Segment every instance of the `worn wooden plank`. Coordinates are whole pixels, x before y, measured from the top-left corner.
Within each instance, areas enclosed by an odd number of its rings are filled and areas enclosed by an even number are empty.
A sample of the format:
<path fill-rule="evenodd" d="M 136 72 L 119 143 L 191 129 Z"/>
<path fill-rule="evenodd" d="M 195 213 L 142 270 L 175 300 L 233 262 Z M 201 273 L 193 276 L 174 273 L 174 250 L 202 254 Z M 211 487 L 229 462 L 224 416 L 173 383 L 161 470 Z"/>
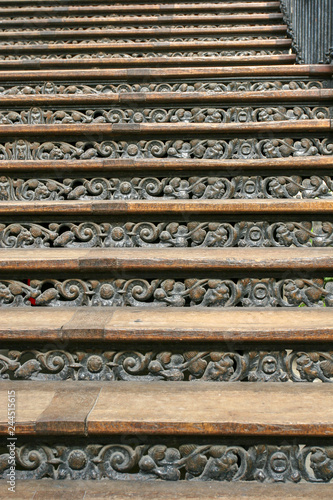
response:
<path fill-rule="evenodd" d="M 301 391 L 298 384 L 256 383 L 233 383 L 217 384 L 213 382 L 198 382 L 191 384 L 184 382 L 169 384 L 162 382 L 76 382 L 72 381 L 50 382 L 4 381 L 0 387 L 1 414 L 0 419 L 0 434 L 7 435 L 7 390 L 15 390 L 18 403 L 16 409 L 16 434 L 42 434 L 83 435 L 83 421 L 86 435 L 144 434 L 149 435 L 197 435 L 214 436 L 221 435 L 244 436 L 290 436 L 333 437 L 333 407 L 331 403 L 333 395 L 333 386 L 326 384 L 304 384 Z"/>
<path fill-rule="evenodd" d="M 67 434 L 84 435 L 86 432 L 86 421 L 87 417 L 97 401 L 99 395 L 100 389 L 98 385 L 90 386 L 88 383 L 76 390 L 72 387 L 67 387 L 66 384 L 61 384 L 57 389 L 49 405 L 36 420 L 35 430 L 37 434 L 55 434 L 63 433 Z"/>
<path fill-rule="evenodd" d="M 239 136 L 255 134 L 260 134 L 260 137 L 270 137 L 286 133 L 290 134 L 325 133 L 329 133 L 332 129 L 330 119 L 319 119 L 317 120 L 290 121 L 266 122 L 228 123 L 145 123 L 141 124 L 127 123 L 69 124 L 52 124 L 34 125 L 30 124 L 22 125 L 0 125 L 0 130 L 3 137 L 9 136 L 13 137 L 36 137 L 41 135 L 46 137 L 73 136 L 83 136 L 88 137 L 98 134 L 104 138 L 108 137 L 143 136 L 147 135 L 151 136 L 163 134 L 168 135 L 196 134 L 215 135 L 223 134 L 223 137 L 238 135 Z"/>
<path fill-rule="evenodd" d="M 58 25 L 83 26 L 93 26 L 113 25 L 117 26 L 122 25 L 142 25 L 156 23 L 160 25 L 169 24 L 184 24 L 193 23 L 206 25 L 212 23 L 221 24 L 226 23 L 230 24 L 247 23 L 256 23 L 283 22 L 283 15 L 279 12 L 277 13 L 230 14 L 206 15 L 203 20 L 194 15 L 189 14 L 181 15 L 164 14 L 160 15 L 124 16 L 115 17 L 107 16 L 96 17 L 92 16 L 81 17 L 59 16 L 51 16 L 46 18 L 30 17 L 34 27 L 40 26 L 44 27 L 48 25 L 53 27 Z M 10 26 L 25 26 L 26 22 L 26 18 L 18 16 L 12 19 L 3 19 L 1 23 L 3 28 Z"/>
<path fill-rule="evenodd" d="M 8 435 L 7 398 L 8 391 L 15 391 L 15 433 L 23 435 L 63 433 L 67 434 L 84 435 L 86 431 L 86 420 L 87 416 L 95 404 L 101 388 L 95 384 L 82 384 L 76 391 L 76 387 L 69 384 L 46 383 L 37 381 L 30 383 L 5 380 L 0 387 L 0 434 Z"/>
<path fill-rule="evenodd" d="M 90 57 L 86 59 L 51 59 L 46 59 L 38 58 L 31 60 L 20 59 L 14 60 L 9 59 L 1 61 L 2 68 L 9 70 L 38 70 L 49 69 L 78 68 L 83 70 L 89 68 L 94 69 L 97 67 L 120 68 L 124 67 L 129 68 L 149 68 L 153 69 L 157 67 L 171 66 L 175 67 L 180 66 L 184 67 L 199 66 L 207 66 L 209 62 L 213 62 L 215 66 L 254 65 L 277 65 L 294 64 L 296 61 L 296 55 L 292 54 L 284 54 L 282 55 L 268 55 L 248 56 L 244 58 L 240 56 L 236 56 L 188 57 L 165 56 L 159 57 L 140 57 L 98 58 Z"/>
<path fill-rule="evenodd" d="M 108 174 L 110 172 L 122 172 L 126 174 L 136 171 L 145 171 L 164 172 L 169 170 L 190 172 L 197 171 L 232 172 L 258 170 L 265 172 L 272 170 L 276 173 L 283 170 L 291 171 L 304 170 L 317 172 L 321 170 L 330 170 L 333 166 L 333 157 L 327 156 L 320 157 L 301 157 L 245 160 L 239 159 L 232 160 L 223 159 L 219 160 L 201 159 L 182 159 L 181 163 L 178 159 L 166 158 L 158 158 L 158 167 L 155 159 L 97 159 L 81 161 L 61 160 L 42 160 L 38 161 L 28 160 L 6 160 L 0 161 L 0 171 L 7 174 L 47 172 L 55 174 L 77 172 Z M 296 200 L 281 200 L 275 199 L 274 203 L 294 202 Z M 241 202 L 257 203 L 258 200 L 237 200 Z M 201 203 L 216 200 L 200 200 Z M 224 203 L 229 200 L 218 200 L 219 203 Z M 0 209 L 5 205 L 3 200 L 0 205 Z M 39 200 L 39 207 L 43 203 Z M 324 201 L 329 204 L 329 199 Z M 47 203 L 53 203 L 49 199 Z M 268 200 L 260 200 L 265 203 Z M 164 200 L 159 200 L 160 204 Z"/>
<path fill-rule="evenodd" d="M 300 308 L 291 310 L 287 308 L 241 308 L 236 310 L 231 308 L 220 309 L 212 308 L 181 309 L 177 308 L 129 308 L 97 307 L 91 308 L 81 307 L 79 308 L 30 308 L 1 309 L 0 341 L 21 342 L 31 341 L 44 342 L 60 341 L 101 342 L 137 342 L 145 341 L 170 342 L 207 342 L 258 343 L 267 342 L 273 344 L 303 342 L 333 342 L 333 308 L 314 309 Z"/>
<path fill-rule="evenodd" d="M 126 216 L 153 216 L 170 215 L 177 216 L 185 212 L 190 215 L 239 216 L 273 216 L 302 215 L 311 218 L 321 216 L 328 217 L 333 214 L 333 200 L 298 200 L 294 199 L 254 200 L 172 200 L 158 199 L 157 201 L 149 200 L 103 200 L 95 202 L 86 200 L 52 201 L 34 201 L 30 202 L 14 201 L 0 203 L 0 219 L 5 220 L 19 219 L 21 223 L 23 218 L 27 219 L 33 217 L 35 222 L 42 221 L 47 219 L 66 218 L 66 219 L 75 217 L 80 219 L 90 216 L 105 216 L 109 217 Z"/>
<path fill-rule="evenodd" d="M 74 94 L 34 95 L 33 100 L 36 105 L 46 105 L 50 107 L 54 105 L 74 106 L 91 105 L 99 105 L 104 104 L 109 106 L 123 104 L 141 105 L 154 104 L 184 105 L 191 104 L 200 104 L 213 103 L 222 106 L 225 104 L 254 103 L 281 103 L 298 102 L 307 103 L 331 102 L 333 99 L 333 89 L 312 89 L 308 90 L 288 90 L 257 92 L 216 92 L 212 93 L 202 92 L 136 92 L 114 93 L 95 95 L 97 94 Z M 19 107 L 31 104 L 31 95 L 9 95 L 1 96 L 0 107 L 14 106 Z M 300 161 L 303 157 L 289 158 L 290 161 L 295 160 Z M 313 158 L 305 157 L 307 159 L 313 160 Z M 205 159 L 202 160 L 204 166 L 205 164 Z M 316 162 L 320 159 L 316 158 Z"/>
<path fill-rule="evenodd" d="M 210 41 L 160 42 L 132 42 L 100 43 L 96 42 L 76 44 L 78 43 L 55 43 L 28 45 L 18 43 L 11 45 L 0 45 L 1 52 L 5 54 L 12 53 L 27 53 L 31 54 L 38 53 L 46 53 L 50 54 L 54 53 L 75 53 L 99 51 L 118 52 L 123 51 L 129 53 L 146 50 L 157 51 L 184 50 L 194 50 L 213 49 L 213 50 L 232 49 L 244 50 L 269 48 L 274 49 L 282 49 L 291 47 L 291 39 L 274 39 L 272 40 L 256 40 L 234 41 Z"/>
<path fill-rule="evenodd" d="M 32 15 L 36 17 L 41 17 L 45 15 L 50 15 L 54 16 L 63 15 L 98 15 L 102 14 L 107 15 L 111 13 L 122 13 L 126 14 L 135 13 L 140 13 L 148 15 L 154 13 L 169 13 L 190 12 L 191 15 L 194 12 L 205 12 L 214 11 L 214 13 L 232 11 L 230 12 L 246 11 L 247 13 L 253 11 L 268 11 L 275 10 L 279 12 L 280 2 L 276 1 L 264 2 L 242 2 L 227 3 L 188 3 L 160 4 L 153 3 L 141 4 L 129 3 L 125 5 L 114 5 L 110 4 L 94 5 L 82 5 L 78 6 L 74 5 L 62 6 L 56 5 L 50 6 L 38 5 L 38 9 L 32 6 L 0 8 L 0 17 L 15 16 L 27 16 Z"/>
<path fill-rule="evenodd" d="M 302 386 L 302 392 L 295 384 L 226 384 L 222 386 L 212 383 L 185 384 L 180 382 L 176 384 L 152 383 L 147 384 L 121 382 L 107 384 L 102 388 L 99 398 L 87 421 L 88 434 L 148 433 L 185 435 L 203 433 L 207 435 L 271 435 L 296 436 L 305 435 L 330 437 L 333 433 L 333 407 L 330 403 L 333 393 L 333 387 L 316 384 Z"/>
<path fill-rule="evenodd" d="M 157 79 L 162 83 L 165 79 L 200 78 L 244 77 L 249 76 L 253 78 L 266 76 L 273 77 L 307 77 L 305 76 L 328 78 L 333 74 L 333 65 L 310 65 L 244 66 L 228 66 L 224 67 L 212 66 L 207 66 L 207 59 L 205 59 L 206 67 L 184 68 L 182 63 L 180 67 L 168 68 L 151 68 L 105 69 L 72 69 L 42 70 L 38 65 L 38 63 L 32 64 L 31 71 L 25 70 L 21 70 L 11 71 L 10 76 L 7 70 L 0 70 L 0 81 L 8 81 L 9 77 L 13 81 L 57 81 L 61 80 L 66 81 L 75 81 L 76 84 L 82 81 L 111 80 L 146 81 L 152 79 Z"/>
<path fill-rule="evenodd" d="M 95 248 L 91 249 L 77 248 L 53 248 L 51 249 L 0 249 L 0 271 L 2 275 L 23 273 L 33 275 L 37 272 L 60 273 L 67 272 L 76 273 L 107 272 L 108 276 L 115 276 L 121 273 L 146 273 L 167 272 L 187 276 L 190 272 L 195 276 L 204 272 L 208 276 L 211 272 L 235 273 L 235 275 L 254 272 L 269 274 L 287 271 L 292 274 L 303 272 L 320 274 L 333 272 L 333 253 L 331 249 L 323 248 L 173 248 Z"/>
<path fill-rule="evenodd" d="M 283 484 L 232 483 L 212 481 L 203 483 L 191 481 L 184 482 L 180 481 L 176 482 L 150 481 L 143 482 L 123 481 L 108 481 L 80 480 L 72 481 L 68 480 L 56 481 L 49 479 L 43 479 L 42 481 L 34 480 L 28 480 L 17 482 L 15 493 L 8 492 L 6 483 L 2 482 L 0 486 L 0 500 L 6 500 L 10 498 L 14 500 L 55 500 L 60 498 L 64 500 L 88 500 L 107 499 L 120 500 L 135 499 L 140 500 L 144 499 L 151 500 L 233 500 L 237 499 L 246 500 L 281 500 L 281 498 L 288 500 L 299 500 L 319 498 L 326 500 L 332 500 L 332 484 Z"/>
<path fill-rule="evenodd" d="M 54 1 L 52 0 L 1 0 L 0 5 L 4 5 L 9 6 L 13 5 L 15 6 L 19 5 L 23 6 L 30 5 L 54 5 Z M 80 5 L 85 4 L 92 5 L 101 3 L 97 0 L 58 0 L 57 5 L 61 5 L 65 3 L 65 5 L 76 5 L 78 2 Z M 123 0 L 122 4 L 128 4 L 130 5 L 134 3 L 152 4 L 156 3 L 152 0 L 133 2 L 133 0 Z M 258 3 L 257 2 L 265 1 L 267 3 L 271 2 L 275 2 L 277 0 L 249 0 L 250 4 L 252 2 Z M 242 0 L 230 0 L 229 3 L 237 3 Z M 114 3 L 110 1 L 106 1 L 105 4 L 106 6 Z M 167 0 L 162 3 L 173 3 L 173 0 Z M 188 1 L 188 0 L 184 0 L 184 3 Z M 189 3 L 194 3 L 190 0 Z"/>
<path fill-rule="evenodd" d="M 51 403 L 56 392 L 56 388 L 50 385 L 44 386 L 42 391 L 38 382 L 31 385 L 24 382 L 20 387 L 20 391 L 16 391 L 16 382 L 12 382 L 8 380 L 3 380 L 0 386 L 0 434 L 8 435 L 8 417 L 7 413 L 8 403 L 8 391 L 15 391 L 15 433 L 31 435 L 35 433 L 36 429 L 36 422 L 38 418 Z"/>

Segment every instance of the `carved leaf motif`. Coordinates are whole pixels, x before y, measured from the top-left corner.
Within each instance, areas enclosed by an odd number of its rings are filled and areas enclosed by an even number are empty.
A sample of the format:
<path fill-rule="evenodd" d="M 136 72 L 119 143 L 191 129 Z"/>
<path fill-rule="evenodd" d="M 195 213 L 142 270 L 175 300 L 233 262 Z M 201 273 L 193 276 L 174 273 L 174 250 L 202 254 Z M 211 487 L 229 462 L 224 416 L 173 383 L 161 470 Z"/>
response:
<path fill-rule="evenodd" d="M 333 358 L 331 355 L 330 357 L 327 355 L 324 360 L 320 362 L 320 367 L 324 374 L 327 378 L 333 377 Z"/>

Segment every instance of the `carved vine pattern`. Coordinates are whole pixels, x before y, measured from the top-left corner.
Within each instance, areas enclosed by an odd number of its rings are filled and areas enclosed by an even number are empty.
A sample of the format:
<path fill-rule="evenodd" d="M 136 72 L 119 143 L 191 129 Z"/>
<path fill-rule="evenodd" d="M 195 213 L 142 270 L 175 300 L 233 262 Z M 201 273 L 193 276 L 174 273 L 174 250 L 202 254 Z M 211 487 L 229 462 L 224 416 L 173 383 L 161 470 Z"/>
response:
<path fill-rule="evenodd" d="M 302 480 L 309 482 L 330 482 L 333 477 L 333 452 L 331 446 L 312 446 L 290 445 L 278 446 L 266 444 L 260 444 L 252 446 L 236 446 L 188 443 L 169 447 L 162 443 L 153 445 L 147 444 L 129 445 L 111 442 L 107 444 L 91 443 L 87 445 L 71 445 L 57 444 L 50 446 L 37 442 L 17 447 L 17 464 L 16 475 L 17 479 L 40 479 L 44 478 L 61 479 L 162 480 L 176 481 L 180 480 L 199 481 L 229 481 L 288 482 L 297 483 Z M 0 474 L 4 479 L 8 465 L 8 454 L 4 452 L 1 456 Z"/>
<path fill-rule="evenodd" d="M 0 160 L 85 160 L 99 158 L 175 158 L 188 159 L 192 158 L 203 159 L 234 159 L 279 158 L 287 157 L 328 156 L 333 156 L 333 143 L 331 139 L 308 138 L 296 139 L 286 138 L 280 139 L 241 139 L 219 140 L 206 140 L 196 139 L 187 141 L 179 140 L 122 141 L 85 142 L 81 141 L 73 143 L 60 141 L 55 143 L 50 141 L 42 143 L 20 140 L 0 144 Z"/>
<path fill-rule="evenodd" d="M 119 58 L 123 59 L 140 58 L 156 58 L 179 57 L 183 58 L 200 57 L 208 58 L 225 57 L 248 57 L 257 56 L 280 55 L 287 54 L 288 50 L 264 50 L 230 51 L 210 51 L 189 52 L 154 52 L 116 53 L 97 51 L 99 52 L 72 54 L 68 53 L 56 54 L 32 54 L 17 55 L 13 54 L 5 55 L 0 55 L 0 60 L 4 61 L 7 60 L 66 60 L 73 59 L 77 60 L 104 59 L 108 59 Z"/>
<path fill-rule="evenodd" d="M 157 247 L 163 248 L 176 247 L 312 247 L 333 247 L 333 224 L 329 222 L 277 222 L 269 224 L 268 222 L 251 222 L 245 221 L 234 223 L 204 222 L 197 222 L 193 221 L 186 224 L 177 222 L 164 222 L 158 223 L 146 222 L 102 223 L 86 222 L 74 224 L 69 222 L 44 224 L 30 223 L 0 224 L 0 248 L 36 248 L 59 247 L 75 248 L 110 247 L 125 247 L 129 248 L 140 247 L 152 248 Z"/>
<path fill-rule="evenodd" d="M 258 279 L 250 278 L 236 280 L 216 279 L 190 279 L 180 280 L 169 279 L 165 280 L 159 279 L 148 280 L 142 279 L 125 279 L 95 280 L 68 279 L 62 281 L 53 279 L 37 280 L 31 280 L 29 285 L 22 281 L 10 280 L 0 280 L 0 307 L 10 307 L 31 306 L 30 298 L 35 299 L 36 306 L 49 306 L 53 307 L 62 306 L 72 307 L 85 306 L 146 306 L 151 307 L 158 306 L 191 307 L 201 306 L 208 307 L 226 307 L 230 306 L 249 307 L 333 307 L 333 278 L 317 279 L 285 279 L 279 280 L 271 278 Z"/>
<path fill-rule="evenodd" d="M 34 83 L 10 86 L 9 84 L 5 86 L 0 86 L 0 95 L 46 95 L 67 94 L 101 94 L 131 92 L 219 92 L 242 91 L 255 91 L 290 90 L 323 88 L 323 82 L 313 80 L 307 81 L 295 80 L 293 81 L 251 81 L 213 82 L 165 83 L 150 83 L 130 84 L 126 83 L 116 84 L 99 84 L 94 85 L 82 84 L 77 85 L 59 84 L 52 82 L 46 82 L 42 84 L 34 84 Z"/>
<path fill-rule="evenodd" d="M 17 124 L 94 123 L 175 123 L 179 122 L 194 123 L 232 123 L 261 122 L 287 120 L 325 119 L 330 117 L 330 109 L 325 107 L 289 106 L 289 107 L 278 106 L 274 107 L 234 107 L 216 108 L 212 107 L 204 108 L 200 107 L 167 109 L 160 108 L 139 110 L 135 109 L 123 109 L 114 107 L 110 109 L 93 109 L 83 110 L 71 109 L 47 110 L 36 107 L 21 111 L 5 110 L 0 110 L 0 124 Z"/>
<path fill-rule="evenodd" d="M 25 201 L 40 200 L 134 200 L 142 199 L 151 200 L 162 198 L 171 200 L 180 199 L 234 199 L 301 198 L 305 199 L 324 198 L 332 198 L 333 182 L 331 177 L 314 175 L 310 177 L 297 175 L 286 175 L 265 177 L 258 176 L 214 177 L 199 176 L 183 177 L 152 177 L 142 178 L 138 177 L 126 179 L 114 178 L 68 178 L 61 181 L 47 178 L 13 179 L 4 176 L 0 177 L 0 201 L 19 200 Z M 53 149 L 46 154 L 53 159 L 68 155 L 65 150 L 52 143 Z M 24 144 L 19 144 L 19 148 L 14 153 L 16 159 L 23 159 L 23 155 L 28 152 Z M 192 154 L 187 148 L 188 143 L 184 143 L 180 149 L 171 148 L 174 154 Z M 86 150 L 87 156 L 93 155 L 95 148 Z M 128 146 L 127 150 L 134 151 L 131 147 L 137 147 L 132 144 Z"/>
<path fill-rule="evenodd" d="M 183 352 L 175 351 L 153 352 L 128 350 L 124 351 L 104 350 L 66 350 L 56 349 L 50 350 L 28 349 L 26 350 L 13 350 L 0 354 L 0 379 L 47 380 L 63 380 L 70 379 L 79 381 L 83 380 L 112 381 L 176 381 L 253 382 L 320 382 L 333 383 L 333 352 L 271 351 L 189 351 Z"/>

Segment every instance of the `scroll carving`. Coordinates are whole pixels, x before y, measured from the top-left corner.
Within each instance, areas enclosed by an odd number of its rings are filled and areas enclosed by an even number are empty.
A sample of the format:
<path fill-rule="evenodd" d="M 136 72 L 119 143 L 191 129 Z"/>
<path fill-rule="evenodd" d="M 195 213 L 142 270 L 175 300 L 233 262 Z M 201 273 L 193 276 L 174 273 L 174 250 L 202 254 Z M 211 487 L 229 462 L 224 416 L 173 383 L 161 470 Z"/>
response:
<path fill-rule="evenodd" d="M 268 351 L 245 350 L 229 351 L 180 351 L 179 349 L 159 352 L 142 350 L 138 351 L 129 349 L 124 351 L 95 349 L 66 350 L 56 349 L 46 350 L 33 349 L 13 350 L 0 354 L 0 379 L 37 380 L 63 380 L 90 381 L 139 381 L 150 382 L 154 381 L 223 382 L 316 382 L 333 383 L 333 352 L 298 351 L 294 350 Z"/>
<path fill-rule="evenodd" d="M 187 247 L 309 247 L 333 247 L 333 223 L 316 221 L 312 222 L 251 222 L 245 221 L 234 223 L 204 222 L 197 222 L 193 221 L 186 224 L 175 221 L 171 222 L 156 223 L 144 222 L 104 223 L 87 222 L 79 223 L 51 223 L 47 224 L 25 223 L 0 224 L 0 248 L 36 248 L 59 247 L 75 248 L 106 247 L 125 247 L 129 248 L 140 247 L 152 248 Z"/>
<path fill-rule="evenodd" d="M 258 80 L 223 82 L 194 82 L 171 83 L 167 82 L 161 83 L 137 83 L 103 84 L 99 83 L 95 84 L 60 84 L 53 82 L 46 82 L 42 84 L 32 82 L 28 84 L 24 84 L 0 86 L 0 95 L 51 95 L 64 94 L 68 95 L 85 94 L 93 94 L 102 95 L 110 93 L 139 92 L 220 92 L 243 91 L 256 91 L 261 92 L 265 91 L 282 90 L 319 89 L 325 86 L 325 82 L 313 80 L 296 80 L 274 81 L 262 81 Z"/>
<path fill-rule="evenodd" d="M 333 156 L 333 143 L 332 139 L 308 138 L 295 139 L 289 138 L 263 139 L 250 139 L 213 140 L 197 139 L 186 141 L 182 140 L 118 141 L 109 140 L 100 142 L 90 141 L 64 142 L 66 141 L 31 142 L 22 139 L 12 142 L 0 143 L 0 160 L 87 160 L 97 158 L 161 158 L 200 159 L 252 159 L 320 156 Z"/>
<path fill-rule="evenodd" d="M 290 445 L 278 446 L 270 444 L 260 444 L 252 446 L 245 446 L 221 444 L 197 444 L 193 442 L 170 446 L 163 443 L 130 445 L 110 441 L 106 444 L 96 443 L 68 445 L 59 442 L 51 447 L 38 442 L 24 445 L 17 448 L 17 479 L 39 479 L 43 478 L 81 480 L 95 479 L 128 480 L 208 481 L 212 480 L 223 481 L 254 481 L 271 483 L 280 482 L 297 483 L 301 481 L 314 482 L 330 482 L 333 477 L 333 454 L 331 446 L 312 446 Z M 3 479 L 6 475 L 8 453 L 0 455 L 2 467 L 0 473 Z"/>
<path fill-rule="evenodd" d="M 0 307 L 8 307 L 31 306 L 30 298 L 35 299 L 36 306 L 66 307 L 89 306 L 146 306 L 151 307 L 158 306 L 191 307 L 201 306 L 208 307 L 225 307 L 229 306 L 240 307 L 333 307 L 333 278 L 303 279 L 285 279 L 279 280 L 271 278 L 258 279 L 246 278 L 237 280 L 215 279 L 195 279 L 175 280 L 171 278 L 166 280 L 156 279 L 151 280 L 139 279 L 123 280 L 125 279 L 95 280 L 69 279 L 60 281 L 52 279 L 40 280 L 31 280 L 29 285 L 22 281 L 10 280 L 0 280 Z"/>
<path fill-rule="evenodd" d="M 301 198 L 305 199 L 326 198 L 332 198 L 333 184 L 332 177 L 328 176 L 284 175 L 264 177 L 260 176 L 220 176 L 210 177 L 204 176 L 160 177 L 108 178 L 67 178 L 62 180 L 47 178 L 15 179 L 4 176 L 0 177 L 0 201 L 63 200 L 136 200 L 140 199 L 153 200 L 161 198 L 170 200 L 185 199 L 267 199 L 271 198 L 284 199 Z M 51 159 L 67 157 L 65 146 L 59 148 L 56 144 L 52 144 L 52 150 L 45 154 Z M 22 159 L 29 152 L 23 140 L 14 151 L 16 158 Z M 188 143 L 183 143 L 180 149 L 170 148 L 174 155 L 191 155 Z M 159 144 L 154 144 L 152 140 L 151 149 L 152 153 L 158 153 Z M 127 152 L 134 151 L 134 144 L 128 144 Z M 88 157 L 95 149 L 88 149 L 86 152 Z M 104 146 L 104 152 L 107 148 L 110 154 L 112 146 Z M 214 148 L 218 153 L 218 145 Z"/>
<path fill-rule="evenodd" d="M 271 121 L 292 120 L 326 119 L 330 117 L 330 111 L 328 107 L 288 106 L 274 106 L 272 107 L 232 107 L 228 108 L 204 107 L 165 109 L 161 108 L 145 109 L 123 109 L 115 107 L 104 109 L 73 110 L 69 109 L 54 110 L 35 107 L 23 111 L 5 110 L 0 110 L 0 124 L 32 124 L 104 123 L 226 123 L 267 122 Z"/>

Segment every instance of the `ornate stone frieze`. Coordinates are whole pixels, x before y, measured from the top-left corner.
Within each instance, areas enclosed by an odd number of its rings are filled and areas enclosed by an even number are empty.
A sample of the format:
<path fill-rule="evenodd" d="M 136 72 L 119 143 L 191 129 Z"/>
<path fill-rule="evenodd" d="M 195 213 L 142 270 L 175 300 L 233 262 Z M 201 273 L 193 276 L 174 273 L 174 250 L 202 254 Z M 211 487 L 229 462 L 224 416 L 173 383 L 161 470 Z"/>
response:
<path fill-rule="evenodd" d="M 171 177 L 100 178 L 96 177 L 91 179 L 78 178 L 59 180 L 44 178 L 21 179 L 19 178 L 13 179 L 4 176 L 0 177 L 0 201 L 19 200 L 25 201 L 40 200 L 132 200 L 143 199 L 147 200 L 166 199 L 172 200 L 181 199 L 265 199 L 269 198 L 284 199 L 297 198 L 301 199 L 332 198 L 333 180 L 328 176 L 313 176 L 309 177 L 296 175 L 288 176 L 283 175 L 270 177 L 252 176 L 201 177 L 197 176 Z"/>
<path fill-rule="evenodd" d="M 333 307 L 333 278 L 299 279 L 247 278 L 235 280 L 229 279 L 169 279 L 129 279 L 90 280 L 76 279 L 59 280 L 53 279 L 31 280 L 29 286 L 25 281 L 9 280 L 0 280 L 0 307 L 12 307 L 31 306 L 30 299 L 34 299 L 35 305 L 56 307 L 61 306 L 71 307 L 86 306 L 141 306 L 152 307 L 157 306 L 194 307 L 198 306 L 213 307 Z"/>
<path fill-rule="evenodd" d="M 94 247 L 125 247 L 129 248 L 140 247 L 152 248 L 185 247 L 327 247 L 333 246 L 333 223 L 316 221 L 312 222 L 253 222 L 245 221 L 233 223 L 217 222 L 197 222 L 193 221 L 188 223 L 180 222 L 163 222 L 159 223 L 147 222 L 102 223 L 86 222 L 76 224 L 67 222 L 38 224 L 33 222 L 21 223 L 0 224 L 0 248 L 36 248 L 59 247 L 75 248 Z"/>
<path fill-rule="evenodd" d="M 73 84 L 69 85 L 64 83 L 59 84 L 53 82 L 21 84 L 6 84 L 0 87 L 0 95 L 55 95 L 59 94 L 74 95 L 84 95 L 88 94 L 101 95 L 112 93 L 137 92 L 211 92 L 256 91 L 260 92 L 267 91 L 282 90 L 319 89 L 324 87 L 328 82 L 313 80 L 292 80 L 278 81 L 260 80 L 255 80 L 210 82 L 191 82 L 173 83 L 169 82 L 157 83 L 126 83 L 114 84 L 108 83 L 86 84 Z"/>
<path fill-rule="evenodd" d="M 131 381 L 179 381 L 254 382 L 320 382 L 333 383 L 333 352 L 308 352 L 293 350 L 269 351 L 242 350 L 232 351 L 183 351 L 175 350 L 158 352 L 141 350 L 137 351 L 130 349 L 124 351 L 118 350 L 87 349 L 82 348 L 78 350 L 46 349 L 18 349 L 0 353 L 0 379 L 49 380 L 64 380 Z"/>
<path fill-rule="evenodd" d="M 0 160 L 87 160 L 97 158 L 126 158 L 130 159 L 141 158 L 217 159 L 246 159 L 275 158 L 321 156 L 333 156 L 333 139 L 303 138 L 299 139 L 287 138 L 263 139 L 235 139 L 223 140 L 195 139 L 186 141 L 182 140 L 136 140 L 120 141 L 107 140 L 97 143 L 92 137 L 92 141 L 75 141 L 71 142 L 61 141 L 33 142 L 21 139 L 0 144 Z"/>
<path fill-rule="evenodd" d="M 75 444 L 70 445 L 60 442 L 49 446 L 39 442 L 33 442 L 17 446 L 16 471 L 16 479 L 40 479 L 44 478 L 81 480 L 96 479 L 125 480 L 150 480 L 229 481 L 289 482 L 296 483 L 301 481 L 314 482 L 330 482 L 333 477 L 333 457 L 332 446 L 306 446 L 298 444 L 278 446 L 269 444 L 259 444 L 251 446 L 236 446 L 224 444 L 197 444 L 193 442 L 169 446 L 162 442 L 158 444 L 143 443 L 138 440 L 139 444 L 130 445 L 110 440 L 106 445 L 97 442 L 81 443 L 77 439 Z M 7 478 L 8 454 L 3 447 L 3 453 L 0 457 L 1 463 L 0 473 L 2 478 Z"/>
<path fill-rule="evenodd" d="M 73 59 L 77 60 L 106 59 L 118 58 L 122 59 L 141 58 L 150 58 L 179 57 L 183 58 L 200 57 L 210 58 L 223 57 L 242 57 L 263 56 L 288 54 L 288 49 L 282 50 L 274 49 L 270 50 L 259 49 L 257 50 L 252 50 L 234 51 L 236 50 L 212 51 L 207 50 L 195 52 L 191 51 L 181 52 L 183 51 L 171 52 L 139 52 L 131 53 L 127 52 L 123 53 L 115 53 L 99 51 L 97 52 L 73 54 L 72 53 L 48 54 L 26 54 L 22 55 L 16 54 L 0 55 L 0 60 L 4 61 L 19 60 L 63 60 Z"/>
<path fill-rule="evenodd" d="M 278 106 L 269 106 L 218 107 L 210 106 L 206 107 L 176 108 L 161 108 L 131 109 L 113 107 L 109 108 L 79 109 L 45 109 L 38 107 L 21 110 L 0 110 L 0 124 L 51 124 L 60 123 L 64 124 L 73 123 L 192 123 L 229 123 L 264 122 L 286 120 L 297 121 L 295 120 L 325 119 L 330 118 L 330 108 L 323 106 Z"/>

